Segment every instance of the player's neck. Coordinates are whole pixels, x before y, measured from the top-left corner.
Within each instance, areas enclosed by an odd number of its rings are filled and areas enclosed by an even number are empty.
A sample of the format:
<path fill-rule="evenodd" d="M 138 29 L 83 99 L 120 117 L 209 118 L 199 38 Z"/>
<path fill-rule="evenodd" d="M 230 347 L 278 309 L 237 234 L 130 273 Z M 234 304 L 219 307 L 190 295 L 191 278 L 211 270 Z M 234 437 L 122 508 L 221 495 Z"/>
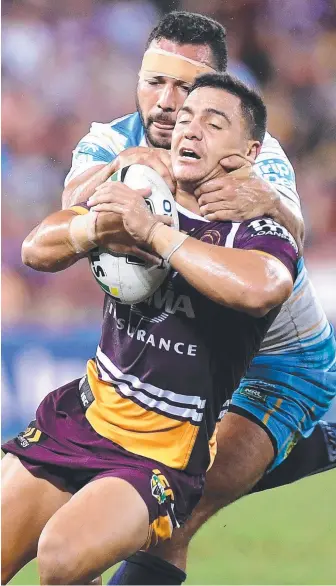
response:
<path fill-rule="evenodd" d="M 216 168 L 200 181 L 196 183 L 192 183 L 182 182 L 177 181 L 177 184 L 175 198 L 178 203 L 185 208 L 190 211 L 199 215 L 200 215 L 200 209 L 197 197 L 195 195 L 195 190 L 201 186 L 214 179 L 219 179 L 217 178 L 223 177 L 227 174 L 221 166 L 217 166 Z"/>
<path fill-rule="evenodd" d="M 200 208 L 197 200 L 195 196 L 193 191 L 191 192 L 177 185 L 175 197 L 177 203 L 186 209 L 200 216 Z"/>

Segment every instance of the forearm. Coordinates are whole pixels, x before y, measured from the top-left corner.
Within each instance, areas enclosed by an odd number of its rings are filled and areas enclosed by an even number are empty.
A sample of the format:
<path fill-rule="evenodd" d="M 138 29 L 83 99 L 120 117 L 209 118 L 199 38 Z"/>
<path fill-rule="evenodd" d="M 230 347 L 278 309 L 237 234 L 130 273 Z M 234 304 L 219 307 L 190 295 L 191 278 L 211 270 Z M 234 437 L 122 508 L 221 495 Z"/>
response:
<path fill-rule="evenodd" d="M 281 197 L 278 201 L 273 213 L 271 215 L 275 221 L 284 226 L 292 235 L 296 241 L 299 249 L 299 255 L 303 255 L 304 231 L 304 223 L 301 212 L 298 206 L 283 197 Z"/>
<path fill-rule="evenodd" d="M 78 227 L 72 225 L 72 221 L 85 223 L 85 216 L 79 216 L 71 210 L 64 210 L 53 214 L 49 216 L 30 233 L 23 243 L 22 248 L 22 260 L 24 264 L 39 271 L 54 272 L 60 271 L 70 266 L 85 256 L 87 250 L 96 246 L 86 236 L 87 244 L 85 244 L 85 229 L 80 232 L 84 235 L 79 237 L 78 243 Z"/>
<path fill-rule="evenodd" d="M 236 310 L 245 312 L 257 317 L 261 317 L 267 313 L 274 307 L 282 303 L 290 294 L 292 287 L 292 281 L 288 270 L 280 261 L 268 255 L 254 251 L 249 251 L 219 247 L 205 243 L 189 237 L 183 243 L 173 254 L 170 259 L 171 266 L 177 271 L 194 287 L 201 293 L 217 303 L 227 306 Z M 163 256 L 181 241 L 181 234 L 165 225 L 155 231 L 151 244 L 156 253 Z"/>
<path fill-rule="evenodd" d="M 97 187 L 106 181 L 114 172 L 114 162 L 107 164 L 97 165 L 88 169 L 75 178 L 71 180 L 64 190 L 62 196 L 62 209 L 66 209 L 79 203 L 86 202 L 94 193 Z"/>

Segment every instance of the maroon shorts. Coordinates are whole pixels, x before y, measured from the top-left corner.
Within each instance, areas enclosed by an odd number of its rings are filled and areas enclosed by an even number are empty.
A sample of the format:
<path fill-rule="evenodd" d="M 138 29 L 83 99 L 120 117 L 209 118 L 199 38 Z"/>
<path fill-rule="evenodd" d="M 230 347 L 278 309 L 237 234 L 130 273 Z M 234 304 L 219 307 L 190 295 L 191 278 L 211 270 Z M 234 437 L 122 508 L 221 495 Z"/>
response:
<path fill-rule="evenodd" d="M 158 534 L 164 538 L 170 537 L 173 528 L 182 524 L 189 516 L 201 497 L 204 481 L 204 475 L 195 476 L 168 467 L 156 461 L 132 453 L 96 433 L 86 418 L 79 394 L 79 379 L 70 383 L 48 394 L 38 407 L 35 420 L 31 422 L 26 430 L 2 446 L 3 452 L 15 454 L 33 475 L 44 478 L 72 493 L 76 492 L 91 481 L 108 476 L 124 479 L 136 489 L 147 505 L 151 529 L 150 535 L 155 543 Z"/>

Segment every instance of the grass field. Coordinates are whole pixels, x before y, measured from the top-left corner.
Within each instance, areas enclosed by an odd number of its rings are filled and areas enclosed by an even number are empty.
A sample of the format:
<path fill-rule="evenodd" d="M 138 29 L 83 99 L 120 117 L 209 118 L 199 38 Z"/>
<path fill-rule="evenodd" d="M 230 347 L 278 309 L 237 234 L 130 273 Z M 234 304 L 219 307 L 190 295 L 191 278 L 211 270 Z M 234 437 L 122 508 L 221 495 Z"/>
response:
<path fill-rule="evenodd" d="M 245 498 L 223 511 L 198 534 L 191 547 L 187 584 L 336 584 L 336 470 L 298 482 L 294 485 Z M 35 561 L 32 562 L 13 579 L 11 584 L 31 585 L 38 583 Z M 105 583 L 111 572 L 104 575 Z"/>

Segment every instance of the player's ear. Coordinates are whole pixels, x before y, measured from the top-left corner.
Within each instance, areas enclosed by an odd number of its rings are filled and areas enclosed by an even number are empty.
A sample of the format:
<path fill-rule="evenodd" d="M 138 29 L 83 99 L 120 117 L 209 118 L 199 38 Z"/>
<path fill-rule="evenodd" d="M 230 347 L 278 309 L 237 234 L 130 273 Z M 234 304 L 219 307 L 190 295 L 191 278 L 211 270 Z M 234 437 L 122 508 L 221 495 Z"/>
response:
<path fill-rule="evenodd" d="M 253 140 L 249 140 L 248 143 L 247 151 L 246 155 L 254 160 L 256 159 L 259 154 L 261 150 L 261 143 L 258 141 Z"/>

